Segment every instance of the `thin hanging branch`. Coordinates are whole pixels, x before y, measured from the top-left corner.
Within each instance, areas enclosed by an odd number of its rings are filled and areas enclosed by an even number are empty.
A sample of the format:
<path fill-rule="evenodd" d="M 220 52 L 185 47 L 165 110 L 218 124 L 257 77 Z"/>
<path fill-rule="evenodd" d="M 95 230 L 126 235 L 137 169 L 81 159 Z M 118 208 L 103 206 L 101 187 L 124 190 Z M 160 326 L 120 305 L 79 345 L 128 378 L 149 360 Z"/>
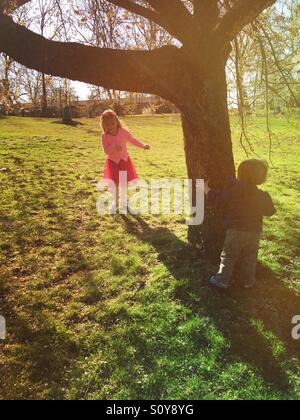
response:
<path fill-rule="evenodd" d="M 270 99 L 269 78 L 268 63 L 266 50 L 262 39 L 258 31 L 256 30 L 256 32 L 257 38 L 260 48 L 263 65 L 263 72 L 265 84 L 266 93 L 265 95 L 266 117 L 266 123 L 269 140 L 269 160 L 273 167 L 274 169 L 275 167 L 272 157 L 273 149 L 273 134 L 271 129 L 270 120 Z M 255 23 L 253 26 L 256 29 Z"/>
<path fill-rule="evenodd" d="M 288 89 L 293 99 L 295 104 L 299 107 L 300 105 L 299 101 L 292 88 L 283 70 L 279 60 L 277 56 L 277 54 L 272 41 L 268 33 L 264 27 L 258 19 L 257 18 L 256 23 L 257 27 L 261 30 L 269 45 L 274 61 L 275 65 L 277 68 L 284 81 L 284 82 Z"/>
<path fill-rule="evenodd" d="M 243 80 L 240 69 L 240 50 L 238 40 L 236 37 L 234 41 L 235 57 L 235 64 L 236 78 L 237 84 L 238 108 L 239 116 L 241 124 L 241 132 L 240 141 L 243 148 L 247 156 L 250 156 L 242 140 L 245 139 L 249 147 L 251 152 L 258 157 L 259 157 L 255 151 L 248 136 L 247 129 L 245 113 L 244 88 L 243 84 Z"/>

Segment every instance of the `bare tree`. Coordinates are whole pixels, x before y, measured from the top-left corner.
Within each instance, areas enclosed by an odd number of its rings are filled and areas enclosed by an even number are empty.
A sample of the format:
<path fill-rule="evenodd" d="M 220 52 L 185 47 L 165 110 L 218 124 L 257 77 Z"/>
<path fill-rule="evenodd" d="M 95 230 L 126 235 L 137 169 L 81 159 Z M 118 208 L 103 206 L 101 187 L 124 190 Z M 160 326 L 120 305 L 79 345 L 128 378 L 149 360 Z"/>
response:
<path fill-rule="evenodd" d="M 37 0 L 36 2 L 37 14 L 31 23 L 35 30 L 42 36 L 47 36 L 51 40 L 60 38 L 61 31 L 63 24 L 61 20 L 61 16 L 57 13 L 59 9 L 59 3 L 55 0 Z M 51 85 L 51 80 L 43 71 L 41 74 L 42 91 L 41 100 L 41 116 L 46 117 L 48 116 L 48 85 Z M 49 26 L 51 29 L 51 33 L 49 33 Z"/>
<path fill-rule="evenodd" d="M 0 83 L 1 97 L 0 102 L 2 105 L 2 111 L 5 113 L 15 113 L 21 106 L 22 102 L 26 100 L 26 90 L 24 90 L 24 86 L 22 84 L 22 75 L 25 68 L 17 63 L 11 58 L 5 54 L 0 54 Z M 24 10 L 19 10 L 15 14 L 15 18 L 18 24 L 29 24 L 30 20 L 28 16 L 26 8 L 21 8 Z"/>
<path fill-rule="evenodd" d="M 300 99 L 300 58 L 299 54 L 300 6 L 300 0 L 279 0 L 276 6 L 268 13 L 258 17 L 235 38 L 233 51 L 228 62 L 227 68 L 230 97 L 230 105 L 238 109 L 241 129 L 241 143 L 246 153 L 256 154 L 247 130 L 248 120 L 247 116 L 253 112 L 261 112 L 265 117 L 266 125 L 269 141 L 269 159 L 272 164 L 272 148 L 274 135 L 270 117 L 271 113 L 290 112 L 293 107 L 299 107 Z"/>
<path fill-rule="evenodd" d="M 231 52 L 231 43 L 246 25 L 251 23 L 267 8 L 274 4 L 276 0 L 195 0 L 187 3 L 180 0 L 149 0 L 142 2 L 130 0 L 107 0 L 108 2 L 151 21 L 163 28 L 179 41 L 176 46 L 169 45 L 148 51 L 123 50 L 107 48 L 97 48 L 75 43 L 65 43 L 51 41 L 17 24 L 4 11 L 0 16 L 0 50 L 26 66 L 45 73 L 102 86 L 108 89 L 148 93 L 160 96 L 174 103 L 181 110 L 186 158 L 189 177 L 194 180 L 198 178 L 209 178 L 212 186 L 218 188 L 223 186 L 226 179 L 235 174 L 227 98 L 226 64 Z M 216 214 L 214 210 L 207 207 L 205 223 L 200 228 L 191 230 L 191 237 L 197 232 L 197 242 L 202 244 L 209 254 L 222 242 L 221 216 Z M 193 6 L 192 11 L 188 3 Z"/>
<path fill-rule="evenodd" d="M 123 14 L 122 9 L 104 0 L 87 0 L 83 2 L 79 1 L 69 1 L 69 7 L 72 12 L 68 19 L 73 31 L 75 37 L 78 41 L 94 47 L 121 49 L 122 45 L 122 40 L 125 39 L 125 32 L 122 30 L 124 25 Z M 104 89 L 99 87 L 97 88 L 92 88 L 92 94 L 94 98 L 96 93 L 99 98 L 103 96 L 109 98 L 111 102 L 119 103 L 121 92 L 113 89 Z M 80 17 L 79 22 L 76 18 Z"/>
<path fill-rule="evenodd" d="M 0 100 L 1 107 L 4 114 L 8 114 L 14 112 L 14 104 L 13 93 L 10 85 L 10 81 L 9 74 L 11 66 L 14 62 L 6 55 L 4 53 L 1 59 L 2 63 L 1 64 L 1 70 Z"/>

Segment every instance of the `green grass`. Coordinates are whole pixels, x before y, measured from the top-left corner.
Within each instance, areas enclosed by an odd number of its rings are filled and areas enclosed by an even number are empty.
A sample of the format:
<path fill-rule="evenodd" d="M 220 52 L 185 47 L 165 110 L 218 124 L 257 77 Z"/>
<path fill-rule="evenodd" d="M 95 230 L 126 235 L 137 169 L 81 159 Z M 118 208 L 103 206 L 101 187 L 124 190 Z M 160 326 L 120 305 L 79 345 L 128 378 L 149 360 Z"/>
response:
<path fill-rule="evenodd" d="M 97 199 L 96 183 L 101 177 L 104 157 L 99 146 L 98 120 L 82 120 L 78 127 L 67 127 L 44 119 L 0 118 L 0 170 L 1 189 L 0 284 L 0 313 L 6 317 L 8 326 L 8 339 L 0 345 L 0 398 L 19 399 L 77 399 L 300 399 L 300 343 L 291 339 L 291 317 L 300 312 L 299 253 L 300 238 L 299 209 L 300 164 L 299 159 L 299 120 L 272 119 L 274 148 L 273 159 L 276 168 L 271 170 L 269 182 L 265 187 L 274 197 L 279 212 L 271 221 L 267 221 L 260 257 L 258 288 L 247 292 L 237 288 L 224 295 L 207 288 L 207 279 L 216 269 L 200 258 L 197 252 L 186 243 L 187 229 L 181 216 L 110 217 L 97 215 L 95 203 Z M 131 149 L 140 176 L 146 179 L 168 177 L 185 178 L 186 174 L 180 122 L 177 116 L 142 116 L 126 118 L 125 123 L 136 135 L 152 146 L 151 152 Z M 262 117 L 250 121 L 249 129 L 255 150 L 263 157 L 268 157 L 268 142 Z M 233 118 L 232 127 L 236 160 L 243 160 L 245 155 L 238 141 L 239 133 L 237 121 Z"/>

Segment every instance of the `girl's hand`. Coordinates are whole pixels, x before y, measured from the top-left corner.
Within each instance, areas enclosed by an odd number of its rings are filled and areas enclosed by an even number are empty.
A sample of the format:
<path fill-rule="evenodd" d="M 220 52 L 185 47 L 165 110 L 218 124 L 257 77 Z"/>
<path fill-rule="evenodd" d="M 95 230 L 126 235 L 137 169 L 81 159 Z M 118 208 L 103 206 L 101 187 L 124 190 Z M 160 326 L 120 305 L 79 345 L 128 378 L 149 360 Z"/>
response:
<path fill-rule="evenodd" d="M 209 183 L 210 182 L 206 181 L 204 187 L 204 191 L 206 195 L 211 191 L 211 189 L 209 185 Z"/>
<path fill-rule="evenodd" d="M 144 150 L 150 150 L 150 145 L 146 144 L 145 143 Z"/>

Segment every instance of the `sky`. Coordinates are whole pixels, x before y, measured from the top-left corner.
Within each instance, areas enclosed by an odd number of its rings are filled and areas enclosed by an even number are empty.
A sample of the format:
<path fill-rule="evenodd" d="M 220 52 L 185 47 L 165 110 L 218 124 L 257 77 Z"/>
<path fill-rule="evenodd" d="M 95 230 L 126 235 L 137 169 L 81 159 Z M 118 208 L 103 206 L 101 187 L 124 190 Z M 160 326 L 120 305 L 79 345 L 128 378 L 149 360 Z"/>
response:
<path fill-rule="evenodd" d="M 80 100 L 84 100 L 88 99 L 90 91 L 90 86 L 84 83 L 78 82 L 73 81 L 72 84 Z"/>

